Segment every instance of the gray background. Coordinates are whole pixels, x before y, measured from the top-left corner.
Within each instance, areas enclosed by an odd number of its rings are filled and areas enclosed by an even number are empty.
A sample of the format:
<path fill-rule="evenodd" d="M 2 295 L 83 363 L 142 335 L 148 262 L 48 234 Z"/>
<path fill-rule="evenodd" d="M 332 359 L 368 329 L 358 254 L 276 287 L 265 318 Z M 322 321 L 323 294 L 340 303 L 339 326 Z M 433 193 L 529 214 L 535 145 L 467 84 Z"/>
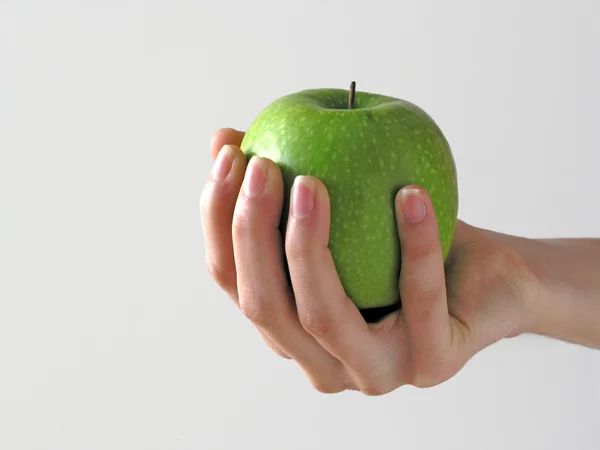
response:
<path fill-rule="evenodd" d="M 476 225 L 527 236 L 599 236 L 600 93 L 599 1 L 276 1 L 0 1 L 0 449 L 355 449 L 376 448 L 489 450 L 498 449 L 600 449 L 600 352 L 535 336 L 506 340 L 478 354 L 456 377 L 438 387 L 422 391 L 408 386 L 383 397 L 369 398 L 353 392 L 330 396 L 316 393 L 295 364 L 275 356 L 205 272 L 198 199 L 211 165 L 208 147 L 210 133 L 222 126 L 245 128 L 264 105 L 284 94 L 312 87 L 346 87 L 353 78 L 360 89 L 401 97 L 419 104 L 436 119 L 452 145 L 460 175 L 460 218 Z"/>

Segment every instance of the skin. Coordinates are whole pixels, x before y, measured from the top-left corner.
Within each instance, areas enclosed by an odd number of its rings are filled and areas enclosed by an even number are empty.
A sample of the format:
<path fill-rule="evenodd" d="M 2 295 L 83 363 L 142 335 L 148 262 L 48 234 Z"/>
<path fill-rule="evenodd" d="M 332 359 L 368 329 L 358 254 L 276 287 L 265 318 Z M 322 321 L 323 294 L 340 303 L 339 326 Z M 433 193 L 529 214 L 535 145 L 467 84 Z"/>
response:
<path fill-rule="evenodd" d="M 561 239 L 539 240 L 520 238 L 477 228 L 459 220 L 450 254 L 444 265 L 436 218 L 429 195 L 421 186 L 407 186 L 397 194 L 395 206 L 402 252 L 402 267 L 398 287 L 403 303 L 402 309 L 388 314 L 378 323 L 367 323 L 341 285 L 328 246 L 330 216 L 328 192 L 322 182 L 312 177 L 297 177 L 293 188 L 291 208 L 284 243 L 279 230 L 283 199 L 283 181 L 278 166 L 268 159 L 254 157 L 248 164 L 239 147 L 245 133 L 231 129 L 221 129 L 211 139 L 211 154 L 217 160 L 201 195 L 201 210 L 208 272 L 255 326 L 267 344 L 282 357 L 295 360 L 317 391 L 328 393 L 357 390 L 367 395 L 382 395 L 407 384 L 425 388 L 439 384 L 454 376 L 473 355 L 497 341 L 527 333 L 535 333 L 600 349 L 600 239 Z M 284 254 L 289 264 L 291 285 L 284 270 Z"/>

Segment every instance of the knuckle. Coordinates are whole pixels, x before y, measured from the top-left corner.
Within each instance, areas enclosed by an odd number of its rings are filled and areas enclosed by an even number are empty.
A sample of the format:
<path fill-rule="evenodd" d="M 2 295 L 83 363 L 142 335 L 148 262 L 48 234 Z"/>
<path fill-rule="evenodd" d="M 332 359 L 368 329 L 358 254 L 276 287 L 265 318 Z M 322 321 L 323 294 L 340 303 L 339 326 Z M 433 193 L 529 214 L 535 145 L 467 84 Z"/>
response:
<path fill-rule="evenodd" d="M 411 375 L 410 384 L 418 388 L 428 388 L 440 384 L 449 378 L 446 368 L 444 357 L 433 358 L 429 357 L 427 358 L 420 358 L 414 366 L 415 369 Z"/>
<path fill-rule="evenodd" d="M 232 203 L 234 201 L 236 194 L 235 186 L 230 183 L 219 183 L 209 179 L 202 190 L 200 197 L 199 206 L 202 212 L 220 211 L 224 202 L 228 204 Z"/>
<path fill-rule="evenodd" d="M 235 287 L 235 275 L 232 271 L 226 270 L 214 263 L 209 260 L 207 260 L 206 264 L 207 270 L 209 274 L 218 285 L 223 288 L 230 290 Z"/>
<path fill-rule="evenodd" d="M 380 396 L 384 395 L 388 393 L 394 389 L 383 387 L 385 386 L 373 385 L 368 385 L 361 388 L 361 393 L 367 396 Z"/>
<path fill-rule="evenodd" d="M 440 298 L 444 295 L 443 290 L 443 284 L 431 279 L 426 276 L 428 275 L 420 270 L 410 275 L 407 274 L 400 279 L 399 286 L 402 298 L 408 303 L 409 300 L 412 306 L 410 316 L 410 320 L 411 324 L 416 325 L 426 323 L 436 311 L 436 305 L 440 302 Z"/>
<path fill-rule="evenodd" d="M 300 321 L 304 329 L 310 334 L 314 336 L 325 336 L 330 334 L 334 325 L 334 320 L 328 315 L 318 311 L 310 310 L 299 315 Z"/>
<path fill-rule="evenodd" d="M 429 304 L 435 302 L 439 296 L 441 284 L 437 278 L 431 276 L 426 267 L 408 267 L 404 266 L 404 273 L 401 272 L 400 287 L 405 295 L 410 295 L 414 303 L 420 305 Z"/>
<path fill-rule="evenodd" d="M 241 197 L 238 200 L 233 212 L 232 229 L 234 235 L 241 236 L 245 236 L 250 232 L 262 232 L 272 228 L 279 223 L 280 216 L 275 201 L 270 195 L 265 194 L 258 202 L 253 199 L 249 201 Z"/>
<path fill-rule="evenodd" d="M 371 370 L 369 378 L 361 386 L 360 391 L 367 396 L 380 396 L 392 392 L 404 383 L 400 373 L 399 367 L 395 364 L 383 364 L 377 369 Z"/>
<path fill-rule="evenodd" d="M 433 387 L 441 383 L 437 376 L 432 376 L 427 373 L 418 372 L 420 373 L 415 374 L 412 379 L 410 384 L 418 388 L 423 389 Z"/>
<path fill-rule="evenodd" d="M 338 382 L 332 381 L 326 381 L 318 379 L 312 378 L 311 377 L 310 381 L 314 389 L 321 393 L 326 394 L 334 394 L 342 392 L 348 389 L 344 385 Z"/>
<path fill-rule="evenodd" d="M 268 329 L 274 326 L 276 319 L 276 312 L 273 303 L 268 301 L 266 298 L 255 295 L 250 295 L 246 294 L 240 296 L 240 309 L 246 318 L 259 327 Z"/>
<path fill-rule="evenodd" d="M 286 255 L 288 259 L 298 261 L 309 259 L 309 256 L 311 252 L 311 248 L 306 241 L 295 228 L 286 234 L 285 249 Z"/>
<path fill-rule="evenodd" d="M 413 263 L 417 262 L 421 260 L 426 260 L 436 255 L 440 250 L 440 244 L 438 239 L 432 238 L 428 238 L 419 240 L 415 243 L 411 245 L 405 245 L 406 249 L 405 253 L 406 259 L 408 263 Z"/>
<path fill-rule="evenodd" d="M 253 218 L 249 211 L 249 208 L 246 206 L 239 206 L 241 207 L 236 207 L 233 215 L 232 226 L 232 232 L 236 235 L 245 235 L 254 228 L 253 223 Z"/>

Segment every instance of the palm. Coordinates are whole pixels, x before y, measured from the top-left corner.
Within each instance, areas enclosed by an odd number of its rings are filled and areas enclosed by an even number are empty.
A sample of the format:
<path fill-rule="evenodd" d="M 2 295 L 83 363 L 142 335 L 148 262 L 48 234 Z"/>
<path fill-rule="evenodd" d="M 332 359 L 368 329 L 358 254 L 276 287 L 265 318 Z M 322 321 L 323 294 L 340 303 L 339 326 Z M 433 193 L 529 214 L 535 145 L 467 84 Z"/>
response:
<path fill-rule="evenodd" d="M 444 266 L 435 211 L 428 193 L 416 185 L 403 188 L 394 201 L 402 253 L 402 268 L 398 285 L 403 309 L 389 314 L 377 323 L 368 323 L 345 293 L 328 247 L 330 216 L 329 195 L 325 185 L 313 177 L 297 177 L 292 190 L 283 254 L 279 227 L 283 202 L 283 180 L 278 166 L 265 158 L 252 158 L 249 163 L 239 147 L 244 133 L 233 130 L 222 130 L 214 136 L 212 152 L 217 161 L 202 195 L 202 214 L 208 268 L 213 277 L 254 324 L 271 348 L 280 355 L 295 360 L 307 374 L 311 382 L 319 391 L 328 392 L 356 389 L 370 395 L 386 393 L 401 385 L 432 386 L 452 377 L 476 351 L 494 341 L 515 332 L 523 311 L 518 279 L 521 261 L 497 240 L 490 239 L 486 233 L 459 221 L 452 250 Z"/>

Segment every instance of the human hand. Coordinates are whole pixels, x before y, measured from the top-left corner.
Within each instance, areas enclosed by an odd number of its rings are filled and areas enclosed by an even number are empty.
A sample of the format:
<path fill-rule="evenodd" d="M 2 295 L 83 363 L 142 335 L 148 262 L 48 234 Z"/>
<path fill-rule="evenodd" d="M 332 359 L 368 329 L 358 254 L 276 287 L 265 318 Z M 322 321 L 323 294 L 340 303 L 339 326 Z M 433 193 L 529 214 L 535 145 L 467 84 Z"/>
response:
<path fill-rule="evenodd" d="M 219 285 L 235 302 L 275 352 L 298 363 L 318 391 L 330 393 L 351 389 L 370 395 L 382 395 L 406 384 L 422 387 L 433 386 L 453 377 L 476 352 L 501 339 L 518 335 L 526 329 L 531 319 L 536 288 L 535 277 L 522 258 L 495 234 L 458 221 L 452 249 L 444 265 L 435 213 L 430 198 L 423 188 L 408 185 L 398 193 L 395 204 L 402 254 L 402 264 L 399 286 L 402 308 L 387 315 L 378 323 L 367 323 L 342 286 L 328 248 L 330 215 L 328 193 L 323 183 L 313 177 L 299 177 L 293 185 L 291 207 L 284 244 L 279 230 L 283 201 L 283 181 L 278 166 L 268 159 L 253 157 L 249 164 L 239 148 L 244 134 L 229 128 L 216 132 L 211 143 L 211 152 L 216 161 L 201 196 L 201 210 L 208 271 Z M 285 258 L 289 266 L 290 286 L 285 269 Z"/>

